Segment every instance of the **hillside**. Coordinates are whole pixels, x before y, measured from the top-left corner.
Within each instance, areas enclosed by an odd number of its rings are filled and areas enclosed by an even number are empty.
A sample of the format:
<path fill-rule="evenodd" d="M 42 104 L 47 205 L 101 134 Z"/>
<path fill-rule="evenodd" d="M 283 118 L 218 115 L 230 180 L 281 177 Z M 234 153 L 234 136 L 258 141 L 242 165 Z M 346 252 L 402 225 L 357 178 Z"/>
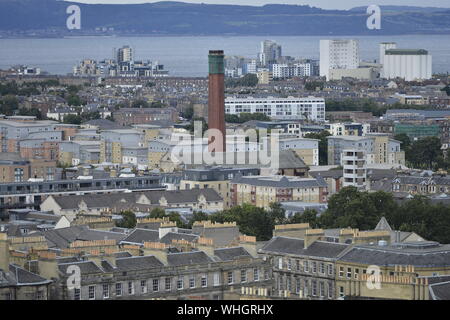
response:
<path fill-rule="evenodd" d="M 373 31 L 366 28 L 367 17 L 365 11 L 357 8 L 350 10 L 325 10 L 308 6 L 290 5 L 267 5 L 260 7 L 250 6 L 197 4 L 177 2 L 164 2 L 136 5 L 97 5 L 79 4 L 82 14 L 82 30 L 69 32 L 65 27 L 67 18 L 66 9 L 70 3 L 56 0 L 0 0 L 0 37 L 21 36 L 42 36 L 57 37 L 71 35 L 88 35 L 103 34 L 126 35 L 337 35 L 433 34 L 448 34 L 450 30 L 450 10 L 435 8 L 400 7 L 389 7 L 383 15 L 382 30 Z"/>

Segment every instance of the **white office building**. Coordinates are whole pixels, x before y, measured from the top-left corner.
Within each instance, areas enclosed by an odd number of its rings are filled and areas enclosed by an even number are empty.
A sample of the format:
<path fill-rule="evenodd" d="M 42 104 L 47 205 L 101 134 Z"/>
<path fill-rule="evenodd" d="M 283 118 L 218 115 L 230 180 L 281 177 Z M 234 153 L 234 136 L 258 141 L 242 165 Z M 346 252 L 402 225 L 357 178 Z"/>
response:
<path fill-rule="evenodd" d="M 330 78 L 330 70 L 337 69 L 358 69 L 360 61 L 359 46 L 359 41 L 350 39 L 341 39 L 339 40 L 320 40 L 320 76 L 325 77 L 329 80 Z"/>
<path fill-rule="evenodd" d="M 261 66 L 266 67 L 272 64 L 276 63 L 276 62 L 282 55 L 282 51 L 281 46 L 276 43 L 276 42 L 270 40 L 266 40 L 261 42 L 261 47 L 260 51 L 258 55 Z"/>
<path fill-rule="evenodd" d="M 427 50 L 419 49 L 397 49 L 391 43 L 391 48 L 386 49 L 386 44 L 380 44 L 380 61 L 383 61 L 382 77 L 388 79 L 402 78 L 407 81 L 430 79 L 432 78 L 432 57 Z"/>
<path fill-rule="evenodd" d="M 289 98 L 276 98 L 272 97 L 264 98 L 255 98 L 251 97 L 243 98 L 238 98 L 230 97 L 225 99 L 225 110 L 226 114 L 237 115 L 241 113 L 263 113 L 274 119 L 287 119 L 306 120 L 320 122 L 325 122 L 325 99 L 313 97 L 301 98 L 287 97 Z"/>

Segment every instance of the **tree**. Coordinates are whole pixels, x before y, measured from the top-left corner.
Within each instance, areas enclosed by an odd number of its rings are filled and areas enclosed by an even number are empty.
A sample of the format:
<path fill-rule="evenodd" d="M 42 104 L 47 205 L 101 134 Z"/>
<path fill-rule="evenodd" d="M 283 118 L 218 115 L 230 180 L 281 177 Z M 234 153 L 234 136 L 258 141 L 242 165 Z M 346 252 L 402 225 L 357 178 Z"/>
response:
<path fill-rule="evenodd" d="M 304 223 L 309 223 L 310 227 L 313 228 L 320 228 L 320 225 L 318 219 L 318 214 L 316 210 L 312 209 L 307 209 L 302 213 L 296 213 L 290 218 L 288 222 L 289 224 Z"/>
<path fill-rule="evenodd" d="M 225 83 L 226 87 L 255 87 L 258 83 L 258 79 L 256 75 L 254 74 L 246 74 L 244 77 L 236 79 L 232 78 L 228 78 Z"/>
<path fill-rule="evenodd" d="M 348 227 L 357 228 L 363 230 L 369 230 L 373 229 L 382 217 L 391 215 L 393 211 L 397 211 L 397 206 L 394 201 L 392 194 L 386 193 L 381 191 L 373 193 L 359 191 L 354 187 L 345 187 L 337 193 L 330 197 L 328 204 L 328 209 L 319 217 L 319 224 L 324 228 L 344 228 Z"/>
<path fill-rule="evenodd" d="M 243 204 L 242 206 L 238 206 L 222 211 L 215 213 L 210 216 L 211 221 L 223 223 L 224 222 L 236 222 L 239 227 L 240 232 L 244 234 L 256 237 L 258 241 L 265 241 L 271 239 L 274 226 L 274 219 L 269 212 L 261 208 L 248 204 Z"/>
<path fill-rule="evenodd" d="M 428 169 L 432 169 L 437 162 L 438 161 L 438 157 L 442 154 L 441 149 L 441 143 L 438 137 L 425 137 L 413 142 L 408 150 L 410 151 L 406 153 L 406 160 L 410 163 L 416 168 Z"/>
<path fill-rule="evenodd" d="M 327 165 L 328 163 L 328 141 L 327 137 L 332 135 L 326 130 L 323 131 L 319 133 L 309 133 L 304 136 L 306 138 L 312 139 L 316 139 L 320 140 L 319 143 L 319 164 L 322 165 Z"/>
<path fill-rule="evenodd" d="M 279 202 L 274 202 L 269 205 L 269 209 L 270 208 L 268 212 L 275 225 L 282 224 L 286 223 L 286 211 Z"/>
<path fill-rule="evenodd" d="M 159 207 L 152 209 L 149 216 L 151 217 L 149 218 L 162 218 L 166 217 L 166 213 L 165 210 Z"/>
<path fill-rule="evenodd" d="M 18 110 L 18 115 L 23 116 L 34 116 L 37 118 L 35 119 L 41 120 L 44 118 L 40 110 L 36 108 L 26 109 L 27 108 L 22 108 Z"/>
<path fill-rule="evenodd" d="M 136 217 L 134 213 L 130 211 L 125 211 L 121 213 L 122 218 L 121 220 L 116 222 L 116 226 L 118 227 L 125 228 L 135 228 L 137 223 L 137 221 Z"/>
<path fill-rule="evenodd" d="M 18 109 L 19 105 L 18 99 L 15 96 L 11 95 L 5 95 L 0 101 L 0 114 L 3 114 L 9 116 L 13 115 L 16 110 Z"/>
<path fill-rule="evenodd" d="M 324 84 L 323 82 L 313 81 L 311 82 L 309 82 L 305 83 L 305 90 L 310 91 L 316 91 L 317 88 L 320 88 L 318 89 L 323 90 L 324 86 Z"/>
<path fill-rule="evenodd" d="M 238 115 L 233 115 L 229 114 L 225 115 L 225 121 L 229 123 L 242 123 L 253 120 L 264 121 L 271 121 L 271 118 L 266 115 L 263 113 L 241 113 Z"/>
<path fill-rule="evenodd" d="M 440 90 L 446 92 L 447 95 L 450 96 L 450 85 L 448 85 L 442 89 Z"/>
<path fill-rule="evenodd" d="M 148 102 L 144 100 L 140 99 L 141 100 L 136 100 L 132 102 L 131 107 L 132 108 L 149 108 L 150 106 Z"/>
<path fill-rule="evenodd" d="M 194 109 L 192 104 L 189 105 L 189 106 L 182 111 L 181 116 L 186 119 L 189 120 L 191 120 L 193 118 L 194 114 Z"/>
<path fill-rule="evenodd" d="M 68 124 L 72 124 L 79 125 L 81 124 L 83 120 L 81 116 L 79 115 L 71 114 L 67 114 L 69 115 L 64 116 L 64 120 L 63 123 Z"/>
<path fill-rule="evenodd" d="M 72 94 L 68 96 L 67 101 L 68 105 L 71 106 L 81 106 L 83 104 L 81 99 L 78 95 L 74 94 Z"/>

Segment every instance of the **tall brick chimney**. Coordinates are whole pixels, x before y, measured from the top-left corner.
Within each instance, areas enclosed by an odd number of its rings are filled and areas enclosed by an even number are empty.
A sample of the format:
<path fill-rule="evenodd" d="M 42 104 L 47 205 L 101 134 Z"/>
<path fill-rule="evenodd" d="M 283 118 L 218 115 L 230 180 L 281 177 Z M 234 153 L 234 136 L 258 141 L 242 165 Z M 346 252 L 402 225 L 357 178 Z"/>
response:
<path fill-rule="evenodd" d="M 224 93 L 225 89 L 224 82 L 224 52 L 221 50 L 211 50 L 208 57 L 209 63 L 209 88 L 208 111 L 208 129 L 216 129 L 221 133 L 221 137 L 218 133 L 210 133 L 208 140 L 208 148 L 209 152 L 226 152 L 226 139 L 225 116 L 225 97 Z M 214 144 L 210 144 L 215 141 L 218 141 Z"/>

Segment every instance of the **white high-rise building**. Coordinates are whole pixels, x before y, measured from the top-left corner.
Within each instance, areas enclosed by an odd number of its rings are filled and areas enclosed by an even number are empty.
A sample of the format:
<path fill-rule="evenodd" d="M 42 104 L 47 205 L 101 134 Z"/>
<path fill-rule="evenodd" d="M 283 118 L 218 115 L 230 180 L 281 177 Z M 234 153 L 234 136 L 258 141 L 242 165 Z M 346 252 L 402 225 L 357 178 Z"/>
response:
<path fill-rule="evenodd" d="M 360 61 L 359 46 L 359 41 L 350 39 L 340 39 L 338 40 L 320 40 L 320 76 L 325 77 L 329 80 L 330 78 L 330 70 L 335 69 L 358 69 Z"/>
<path fill-rule="evenodd" d="M 391 43 L 390 44 L 382 43 L 380 46 L 380 62 L 383 66 L 381 74 L 383 78 L 389 79 L 402 78 L 407 81 L 430 79 L 432 78 L 432 57 L 427 50 L 419 49 L 397 49 L 395 44 Z"/>
<path fill-rule="evenodd" d="M 132 62 L 133 60 L 133 52 L 132 48 L 128 46 L 125 46 L 117 50 L 117 59 L 118 63 L 127 62 Z"/>
<path fill-rule="evenodd" d="M 364 152 L 353 149 L 347 149 L 343 151 L 342 157 L 343 167 L 343 176 L 344 180 L 343 183 L 343 187 L 353 186 L 363 191 L 366 187 L 367 171 L 365 157 Z"/>
<path fill-rule="evenodd" d="M 278 59 L 282 56 L 282 51 L 281 46 L 276 43 L 276 42 L 270 40 L 266 40 L 261 42 L 261 49 L 259 54 L 258 55 L 261 66 L 265 67 L 272 64 L 276 63 Z"/>

